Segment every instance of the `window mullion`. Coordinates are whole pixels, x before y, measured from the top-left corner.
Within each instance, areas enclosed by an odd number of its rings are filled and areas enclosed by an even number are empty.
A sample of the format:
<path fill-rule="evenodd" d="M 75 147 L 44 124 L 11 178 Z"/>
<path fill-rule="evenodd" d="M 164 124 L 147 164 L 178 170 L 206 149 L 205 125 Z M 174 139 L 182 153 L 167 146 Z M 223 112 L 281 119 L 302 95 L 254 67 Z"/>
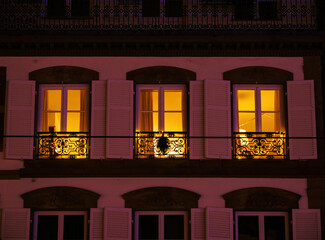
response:
<path fill-rule="evenodd" d="M 163 213 L 159 213 L 159 219 L 158 223 L 159 225 L 158 229 L 159 233 L 159 240 L 164 240 L 164 215 Z"/>
<path fill-rule="evenodd" d="M 164 90 L 166 90 L 162 87 L 160 87 L 158 92 L 159 94 L 159 105 L 158 103 L 159 107 L 158 112 L 159 131 L 163 131 L 165 130 L 164 113 Z"/>
<path fill-rule="evenodd" d="M 261 99 L 260 88 L 257 87 L 255 90 L 255 112 L 256 128 L 256 132 L 262 132 L 262 125 L 261 118 L 262 120 L 261 111 Z"/>
<path fill-rule="evenodd" d="M 260 240 L 264 240 L 265 239 L 265 235 L 264 231 L 265 233 L 264 229 L 265 231 L 264 226 L 264 214 L 260 214 L 262 215 L 259 215 L 259 238 Z"/>
<path fill-rule="evenodd" d="M 63 240 L 64 226 L 64 216 L 63 214 L 59 214 L 58 217 L 58 240 Z"/>
<path fill-rule="evenodd" d="M 61 127 L 62 125 L 61 131 L 67 131 L 67 93 L 68 89 L 64 87 L 62 89 L 62 98 L 61 103 L 62 101 L 61 108 Z"/>

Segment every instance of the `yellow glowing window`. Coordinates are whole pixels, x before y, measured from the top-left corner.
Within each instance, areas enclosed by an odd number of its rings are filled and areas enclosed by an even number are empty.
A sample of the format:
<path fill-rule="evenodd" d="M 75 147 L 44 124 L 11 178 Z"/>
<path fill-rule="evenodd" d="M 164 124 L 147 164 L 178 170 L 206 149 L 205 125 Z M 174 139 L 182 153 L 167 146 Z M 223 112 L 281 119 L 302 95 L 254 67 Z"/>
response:
<path fill-rule="evenodd" d="M 165 85 L 167 86 L 158 85 L 154 86 L 150 85 L 151 86 L 140 85 L 137 90 L 138 106 L 137 127 L 138 131 L 145 132 L 154 132 L 161 131 L 176 132 L 180 132 L 184 131 L 184 116 L 184 86 L 173 86 Z"/>
<path fill-rule="evenodd" d="M 58 85 L 40 85 L 40 101 L 39 99 L 40 106 L 40 110 L 39 131 L 46 132 L 54 131 L 57 132 L 88 132 L 88 87 L 85 85 Z"/>
<path fill-rule="evenodd" d="M 234 85 L 234 100 L 235 108 L 234 115 L 235 125 L 234 127 L 236 132 L 284 132 L 284 126 L 281 111 L 281 98 L 282 90 L 281 86 L 275 85 Z"/>

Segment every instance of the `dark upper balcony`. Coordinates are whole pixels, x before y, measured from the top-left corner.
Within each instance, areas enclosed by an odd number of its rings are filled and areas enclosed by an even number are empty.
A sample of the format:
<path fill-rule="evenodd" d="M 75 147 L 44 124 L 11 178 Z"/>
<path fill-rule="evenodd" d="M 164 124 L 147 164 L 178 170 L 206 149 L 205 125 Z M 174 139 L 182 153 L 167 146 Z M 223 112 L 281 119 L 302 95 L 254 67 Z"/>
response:
<path fill-rule="evenodd" d="M 102 33 L 124 31 L 184 31 L 188 32 L 230 30 L 240 31 L 253 30 L 317 30 L 317 12 L 320 12 L 315 0 L 46 0 L 3 0 L 0 4 L 0 31 L 7 33 L 10 32 L 35 31 L 43 33 L 68 32 L 98 32 Z"/>

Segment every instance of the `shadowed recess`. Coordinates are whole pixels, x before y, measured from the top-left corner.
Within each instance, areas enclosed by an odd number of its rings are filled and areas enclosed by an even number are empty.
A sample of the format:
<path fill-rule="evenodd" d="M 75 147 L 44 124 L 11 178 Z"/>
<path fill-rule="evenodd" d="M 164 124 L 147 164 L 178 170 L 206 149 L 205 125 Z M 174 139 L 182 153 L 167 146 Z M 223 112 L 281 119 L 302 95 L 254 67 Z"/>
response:
<path fill-rule="evenodd" d="M 125 208 L 131 208 L 136 211 L 144 210 L 147 211 L 151 210 L 170 211 L 180 211 L 189 210 L 192 208 L 197 208 L 200 195 L 196 193 L 186 190 L 177 188 L 169 187 L 153 187 L 147 188 L 140 189 L 123 194 L 122 196 L 125 201 Z"/>
<path fill-rule="evenodd" d="M 257 211 L 289 211 L 293 209 L 299 208 L 299 200 L 301 196 L 295 193 L 286 190 L 274 188 L 262 187 L 257 187 L 255 188 L 249 188 L 237 190 L 224 194 L 223 197 L 226 203 L 226 208 L 233 208 L 234 210 Z"/>
<path fill-rule="evenodd" d="M 99 72 L 89 69 L 80 67 L 70 66 L 55 66 L 53 67 L 49 67 L 36 70 L 29 73 L 29 80 L 35 80 L 39 84 L 45 84 L 43 83 L 50 84 L 90 84 L 92 80 L 99 80 Z"/>
<path fill-rule="evenodd" d="M 94 192 L 88 190 L 72 187 L 65 187 L 61 186 L 59 187 L 51 187 L 43 188 L 31 191 L 21 195 L 24 201 L 24 208 L 30 208 L 34 210 L 55 210 L 59 211 L 66 210 L 85 210 L 97 207 L 97 200 L 99 199 L 100 195 Z"/>

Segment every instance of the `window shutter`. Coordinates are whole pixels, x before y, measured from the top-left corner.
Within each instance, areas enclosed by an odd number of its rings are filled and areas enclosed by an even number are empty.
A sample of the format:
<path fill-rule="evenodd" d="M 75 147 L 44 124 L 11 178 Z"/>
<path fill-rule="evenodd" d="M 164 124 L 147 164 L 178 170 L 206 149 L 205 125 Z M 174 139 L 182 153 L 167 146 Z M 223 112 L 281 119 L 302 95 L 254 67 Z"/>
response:
<path fill-rule="evenodd" d="M 123 136 L 127 138 L 108 138 L 106 142 L 106 158 L 124 158 L 131 159 L 133 156 L 133 145 L 134 139 L 132 138 L 133 134 L 133 81 L 119 80 L 108 80 L 107 89 L 107 136 Z"/>
<path fill-rule="evenodd" d="M 203 81 L 190 81 L 190 137 L 203 137 L 204 135 L 204 85 Z M 204 138 L 190 138 L 190 159 L 202 159 L 204 156 Z"/>
<path fill-rule="evenodd" d="M 90 211 L 90 239 L 93 240 L 102 240 L 103 238 L 104 229 L 103 226 L 104 226 L 103 222 L 104 218 L 103 219 L 104 213 L 103 209 L 97 208 L 91 208 Z"/>
<path fill-rule="evenodd" d="M 91 112 L 92 110 L 91 129 L 91 136 L 102 136 L 103 138 L 91 138 L 91 159 L 104 159 L 105 157 L 106 145 L 106 141 L 105 137 L 106 133 L 106 85 L 107 81 L 92 81 L 92 105 Z"/>
<path fill-rule="evenodd" d="M 4 240 L 27 240 L 29 239 L 30 217 L 30 209 L 25 209 L 21 208 L 23 209 L 3 209 L 2 212 L 2 224 L 1 239 Z"/>
<path fill-rule="evenodd" d="M 296 240 L 303 240 L 308 239 L 317 240 L 321 240 L 321 223 L 320 210 L 318 209 L 306 209 L 302 210 L 298 209 L 293 209 L 292 211 L 293 227 L 293 239 Z"/>
<path fill-rule="evenodd" d="M 289 137 L 316 137 L 316 128 L 315 111 L 314 88 L 314 84 L 312 80 L 307 80 L 303 81 L 291 81 L 287 83 L 288 91 L 288 113 Z M 317 143 L 316 139 L 290 139 L 289 142 L 290 155 L 290 159 L 317 159 Z"/>
<path fill-rule="evenodd" d="M 206 211 L 206 235 L 207 235 L 206 239 L 209 240 L 228 240 L 233 239 L 233 209 L 229 208 L 207 208 Z"/>
<path fill-rule="evenodd" d="M 129 240 L 133 237 L 131 237 L 132 227 L 131 223 L 132 219 L 132 213 L 131 209 L 127 208 L 105 208 L 104 219 L 104 239 L 107 240 Z"/>
<path fill-rule="evenodd" d="M 205 209 L 199 208 L 195 209 L 191 209 L 191 239 L 194 240 L 205 240 L 206 236 L 206 223 Z"/>
<path fill-rule="evenodd" d="M 34 134 L 34 118 L 35 96 L 35 81 L 8 81 L 8 94 L 6 124 L 6 135 L 33 136 Z M 6 148 L 5 151 L 5 157 L 8 159 L 33 159 L 33 137 L 19 138 L 10 137 L 5 139 Z"/>
<path fill-rule="evenodd" d="M 204 80 L 204 94 L 205 100 L 204 104 L 205 118 L 205 137 L 231 137 L 231 102 L 230 81 Z M 231 138 L 205 138 L 205 156 L 208 158 L 218 158 L 231 159 L 232 156 L 231 151 Z"/>

